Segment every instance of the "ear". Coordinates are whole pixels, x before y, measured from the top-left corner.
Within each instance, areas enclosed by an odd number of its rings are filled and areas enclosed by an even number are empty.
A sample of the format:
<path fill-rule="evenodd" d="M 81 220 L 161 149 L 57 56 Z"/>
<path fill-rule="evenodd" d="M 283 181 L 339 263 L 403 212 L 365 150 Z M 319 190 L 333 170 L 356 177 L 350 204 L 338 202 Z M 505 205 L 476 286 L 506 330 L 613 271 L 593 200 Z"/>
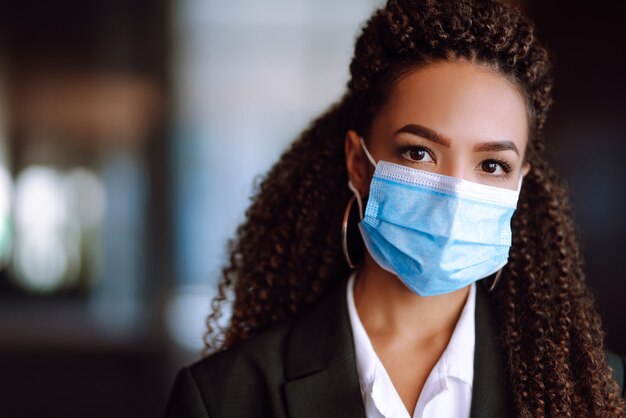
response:
<path fill-rule="evenodd" d="M 530 167 L 530 163 L 526 162 L 522 167 L 522 176 L 526 176 L 530 170 L 531 166 Z"/>
<path fill-rule="evenodd" d="M 348 130 L 345 137 L 345 147 L 346 165 L 349 179 L 362 196 L 366 196 L 369 192 L 370 174 L 370 163 L 366 156 L 364 151 L 361 146 L 360 137 L 354 130 Z"/>

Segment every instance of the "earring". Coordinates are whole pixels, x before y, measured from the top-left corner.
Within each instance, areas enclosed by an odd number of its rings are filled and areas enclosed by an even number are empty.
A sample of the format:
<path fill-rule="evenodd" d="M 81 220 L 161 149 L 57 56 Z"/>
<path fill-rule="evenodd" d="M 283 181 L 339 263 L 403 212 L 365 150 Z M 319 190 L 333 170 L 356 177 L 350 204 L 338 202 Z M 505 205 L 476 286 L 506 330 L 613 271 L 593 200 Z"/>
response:
<path fill-rule="evenodd" d="M 490 287 L 487 291 L 487 292 L 491 292 L 495 289 L 496 285 L 498 282 L 502 272 L 502 268 L 500 268 L 497 272 L 493 282 L 492 283 Z"/>
<path fill-rule="evenodd" d="M 350 212 L 353 204 L 356 199 L 356 196 L 352 196 L 348 202 L 344 214 L 341 231 L 342 235 L 342 242 L 343 254 L 346 261 L 348 265 L 351 269 L 355 269 L 357 266 L 353 263 L 351 259 L 348 251 L 347 238 L 347 229 Z"/>
<path fill-rule="evenodd" d="M 348 184 L 349 189 L 352 191 L 353 195 L 348 202 L 344 214 L 341 231 L 342 233 L 342 246 L 344 257 L 348 265 L 352 269 L 359 267 L 353 263 L 348 250 L 347 236 L 348 234 L 348 224 L 349 218 L 354 201 L 356 200 L 358 205 L 360 219 L 363 220 L 363 204 L 362 199 L 360 194 L 356 188 L 349 179 Z"/>

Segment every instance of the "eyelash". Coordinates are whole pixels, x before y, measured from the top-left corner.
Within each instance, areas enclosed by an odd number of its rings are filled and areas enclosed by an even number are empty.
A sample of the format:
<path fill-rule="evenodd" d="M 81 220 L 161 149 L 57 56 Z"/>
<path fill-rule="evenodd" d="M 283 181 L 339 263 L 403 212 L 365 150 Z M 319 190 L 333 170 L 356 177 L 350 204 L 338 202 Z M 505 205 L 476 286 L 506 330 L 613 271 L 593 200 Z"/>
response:
<path fill-rule="evenodd" d="M 494 158 L 490 158 L 485 160 L 480 164 L 487 162 L 493 162 L 500 165 L 504 173 L 501 177 L 508 177 L 509 174 L 512 170 L 511 166 L 505 161 L 500 159 Z"/>
<path fill-rule="evenodd" d="M 482 161 L 480 165 L 487 163 L 494 163 L 499 164 L 505 174 L 499 175 L 491 175 L 491 173 L 486 173 L 493 177 L 505 179 L 509 177 L 509 175 L 512 170 L 510 164 L 506 161 L 501 159 L 495 158 L 489 158 Z M 403 155 L 406 153 L 412 151 L 426 151 L 434 161 L 435 159 L 431 150 L 426 147 L 422 146 L 410 145 L 405 145 L 398 148 L 398 153 L 404 158 L 414 163 L 420 162 L 418 161 L 411 160 Z"/>

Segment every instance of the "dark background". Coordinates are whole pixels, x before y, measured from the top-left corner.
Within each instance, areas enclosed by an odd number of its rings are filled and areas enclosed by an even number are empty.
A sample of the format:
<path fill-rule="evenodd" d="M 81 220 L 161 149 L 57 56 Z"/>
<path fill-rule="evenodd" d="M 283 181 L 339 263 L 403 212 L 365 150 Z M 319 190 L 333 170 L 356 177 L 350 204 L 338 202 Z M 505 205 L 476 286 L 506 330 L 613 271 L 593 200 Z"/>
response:
<path fill-rule="evenodd" d="M 139 417 L 160 416 L 176 369 L 190 357 L 184 357 L 165 334 L 162 317 L 164 295 L 176 280 L 172 268 L 172 237 L 175 233 L 171 213 L 172 185 L 168 154 L 170 147 L 169 124 L 172 116 L 170 62 L 173 51 L 170 18 L 174 5 L 166 0 L 90 0 L 40 1 L 2 0 L 0 12 L 0 50 L 4 59 L 8 97 L 8 146 L 14 174 L 27 163 L 24 156 L 31 145 L 31 124 L 19 94 L 43 71 L 82 74 L 104 73 L 126 76 L 152 91 L 151 105 L 136 105 L 156 115 L 141 123 L 142 131 L 135 139 L 115 145 L 145 159 L 148 178 L 145 248 L 141 261 L 149 281 L 140 293 L 145 316 L 131 338 L 113 339 L 94 331 L 86 317 L 85 297 L 88 286 L 78 286 L 56 295 L 29 295 L 13 284 L 6 269 L 0 272 L 0 405 L 2 417 Z M 618 6 L 606 0 L 593 2 L 529 1 L 523 4 L 537 25 L 539 34 L 556 56 L 555 104 L 546 129 L 549 157 L 570 185 L 572 201 L 583 239 L 589 284 L 595 292 L 607 333 L 607 346 L 626 355 L 626 333 L 624 329 L 626 282 L 620 263 L 626 256 L 626 177 L 624 159 L 626 155 L 626 58 L 626 32 Z M 55 144 L 77 161 L 92 161 L 101 151 L 101 146 L 69 139 Z M 78 137 L 91 135 L 79 130 Z M 19 103 L 21 111 L 10 106 Z"/>

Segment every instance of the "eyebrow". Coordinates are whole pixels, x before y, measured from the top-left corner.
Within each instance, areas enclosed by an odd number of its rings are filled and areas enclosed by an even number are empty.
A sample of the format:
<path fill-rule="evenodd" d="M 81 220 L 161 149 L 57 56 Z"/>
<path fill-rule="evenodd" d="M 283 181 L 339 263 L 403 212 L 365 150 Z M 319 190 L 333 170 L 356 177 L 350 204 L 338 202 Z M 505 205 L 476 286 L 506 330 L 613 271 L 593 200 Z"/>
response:
<path fill-rule="evenodd" d="M 402 133 L 409 133 L 440 144 L 449 147 L 450 145 L 450 141 L 442 135 L 432 130 L 421 125 L 413 124 L 409 124 L 404 126 L 397 130 L 394 134 L 395 135 Z"/>
<path fill-rule="evenodd" d="M 402 127 L 393 134 L 396 135 L 402 133 L 407 133 L 415 135 L 447 147 L 449 147 L 451 141 L 444 136 L 424 126 L 416 124 L 409 124 Z M 512 150 L 519 155 L 519 151 L 516 145 L 511 141 L 506 140 L 502 141 L 493 141 L 479 143 L 473 146 L 473 151 L 478 152 L 491 152 Z"/>
<path fill-rule="evenodd" d="M 495 142 L 487 142 L 476 144 L 473 149 L 476 152 L 493 152 L 510 150 L 514 151 L 519 156 L 519 152 L 516 145 L 511 141 L 497 141 Z"/>

